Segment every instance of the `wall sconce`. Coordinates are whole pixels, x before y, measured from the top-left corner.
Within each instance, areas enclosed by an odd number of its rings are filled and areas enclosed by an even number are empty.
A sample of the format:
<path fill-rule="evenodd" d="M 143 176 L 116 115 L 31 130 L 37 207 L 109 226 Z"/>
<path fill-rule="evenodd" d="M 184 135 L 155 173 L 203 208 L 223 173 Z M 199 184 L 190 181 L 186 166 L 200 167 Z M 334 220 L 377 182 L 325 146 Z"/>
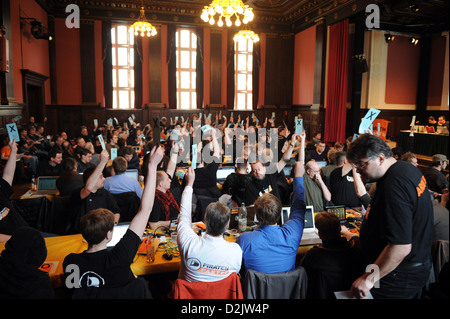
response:
<path fill-rule="evenodd" d="M 415 45 L 417 45 L 419 41 L 419 39 L 415 37 L 409 37 L 410 44 Z"/>
<path fill-rule="evenodd" d="M 53 40 L 52 35 L 46 27 L 40 22 L 36 20 L 30 22 L 31 28 L 31 34 L 37 39 Z"/>
<path fill-rule="evenodd" d="M 387 33 L 384 35 L 385 37 L 386 44 L 387 43 L 391 42 L 396 38 L 389 33 Z"/>
<path fill-rule="evenodd" d="M 27 18 L 21 17 L 21 20 L 30 20 L 29 25 L 30 23 L 30 31 L 34 38 L 39 39 L 49 40 L 49 41 L 53 40 L 53 34 L 39 21 L 34 18 Z"/>

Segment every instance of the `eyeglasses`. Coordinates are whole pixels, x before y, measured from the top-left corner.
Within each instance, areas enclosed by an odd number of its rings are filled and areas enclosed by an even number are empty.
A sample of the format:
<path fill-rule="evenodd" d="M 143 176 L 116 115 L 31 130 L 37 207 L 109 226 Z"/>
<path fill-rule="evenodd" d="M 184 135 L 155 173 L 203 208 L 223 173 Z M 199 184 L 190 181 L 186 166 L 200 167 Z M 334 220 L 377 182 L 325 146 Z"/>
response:
<path fill-rule="evenodd" d="M 364 170 L 367 166 L 371 160 L 371 159 L 366 160 L 368 161 L 359 161 L 356 163 L 355 164 L 356 168 L 360 170 Z"/>

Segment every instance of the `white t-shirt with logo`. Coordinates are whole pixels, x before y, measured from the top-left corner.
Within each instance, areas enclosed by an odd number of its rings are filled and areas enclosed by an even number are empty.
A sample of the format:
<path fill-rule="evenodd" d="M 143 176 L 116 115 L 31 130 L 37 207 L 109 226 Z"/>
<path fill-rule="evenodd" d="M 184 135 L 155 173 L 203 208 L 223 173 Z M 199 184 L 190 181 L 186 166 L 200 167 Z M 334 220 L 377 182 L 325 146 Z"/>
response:
<path fill-rule="evenodd" d="M 191 282 L 210 282 L 222 280 L 234 272 L 239 273 L 242 261 L 242 250 L 238 244 L 225 241 L 222 236 L 218 237 L 214 237 L 207 234 L 202 237 L 197 235 L 192 229 L 191 220 L 192 187 L 186 185 L 182 198 L 179 221 L 177 231 L 177 240 L 179 249 L 181 256 L 181 265 L 178 278 Z"/>

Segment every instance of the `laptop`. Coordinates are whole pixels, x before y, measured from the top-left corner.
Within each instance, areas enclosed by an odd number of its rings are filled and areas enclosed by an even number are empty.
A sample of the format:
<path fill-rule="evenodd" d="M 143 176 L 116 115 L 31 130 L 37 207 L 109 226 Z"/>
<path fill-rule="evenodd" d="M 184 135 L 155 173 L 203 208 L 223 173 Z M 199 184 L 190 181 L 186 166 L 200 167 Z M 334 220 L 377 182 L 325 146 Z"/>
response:
<path fill-rule="evenodd" d="M 233 166 L 226 166 L 224 167 L 219 167 L 217 170 L 216 176 L 217 180 L 219 183 L 223 183 L 230 174 L 235 172 L 235 167 Z"/>
<path fill-rule="evenodd" d="M 327 162 L 325 161 L 316 161 L 316 162 L 319 166 L 321 168 L 325 167 L 326 165 L 327 167 Z"/>
<path fill-rule="evenodd" d="M 307 239 L 316 239 L 320 240 L 319 235 L 318 236 L 316 225 L 314 221 L 314 207 L 312 206 L 306 206 L 305 216 L 305 220 L 303 228 L 303 233 L 302 240 Z"/>
<path fill-rule="evenodd" d="M 138 181 L 139 181 L 139 177 L 138 170 L 136 169 L 127 169 L 125 173 L 125 175 L 134 179 Z"/>
<path fill-rule="evenodd" d="M 429 127 L 427 125 L 426 129 L 427 133 L 435 133 L 435 130 L 433 126 Z"/>
<path fill-rule="evenodd" d="M 314 211 L 313 206 L 306 206 L 305 216 L 304 223 L 304 227 L 303 231 L 302 240 L 304 239 L 313 240 L 318 240 L 320 243 L 320 239 L 317 233 L 317 230 L 315 226 L 314 215 Z M 289 219 L 291 208 L 290 206 L 284 206 L 282 207 L 281 216 L 281 225 L 284 225 Z"/>
<path fill-rule="evenodd" d="M 127 230 L 129 227 L 129 223 L 120 223 L 117 225 L 115 225 L 113 229 L 113 233 L 111 241 L 107 243 L 107 248 L 111 248 L 115 246 L 122 238 L 125 234 Z"/>
<path fill-rule="evenodd" d="M 449 131 L 447 127 L 445 126 L 438 126 L 437 129 L 437 133 L 440 134 L 444 134 L 448 135 L 449 133 Z"/>
<path fill-rule="evenodd" d="M 341 225 L 345 226 L 349 229 L 352 229 L 356 227 L 347 221 L 347 215 L 346 211 L 347 211 L 346 207 L 343 205 L 339 205 L 337 206 L 327 206 L 326 209 L 327 212 L 335 214 L 338 217 L 341 224 Z"/>
<path fill-rule="evenodd" d="M 59 191 L 58 190 L 56 184 L 56 180 L 60 177 L 58 176 L 39 176 L 37 179 L 37 190 L 35 191 L 30 191 L 31 195 L 57 195 Z"/>

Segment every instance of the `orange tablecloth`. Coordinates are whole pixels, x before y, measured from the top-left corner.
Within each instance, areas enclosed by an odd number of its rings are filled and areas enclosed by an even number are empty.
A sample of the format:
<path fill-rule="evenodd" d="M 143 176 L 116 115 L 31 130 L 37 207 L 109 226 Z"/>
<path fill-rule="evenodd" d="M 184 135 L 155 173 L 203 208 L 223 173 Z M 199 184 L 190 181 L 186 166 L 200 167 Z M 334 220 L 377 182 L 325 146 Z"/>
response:
<path fill-rule="evenodd" d="M 81 234 L 72 235 L 52 237 L 45 238 L 45 240 L 48 252 L 45 262 L 40 268 L 48 272 L 53 285 L 56 288 L 64 285 L 63 261 L 66 256 L 71 253 L 80 253 L 87 249 L 88 245 L 84 240 Z M 152 263 L 148 263 L 145 255 L 137 254 L 131 268 L 135 275 L 141 275 L 158 273 L 175 271 L 179 269 L 180 265 L 180 257 L 173 257 L 173 259 L 169 261 L 162 257 L 164 251 L 157 251 L 155 255 L 155 261 Z M 0 243 L 0 251 L 3 251 L 5 243 Z"/>

